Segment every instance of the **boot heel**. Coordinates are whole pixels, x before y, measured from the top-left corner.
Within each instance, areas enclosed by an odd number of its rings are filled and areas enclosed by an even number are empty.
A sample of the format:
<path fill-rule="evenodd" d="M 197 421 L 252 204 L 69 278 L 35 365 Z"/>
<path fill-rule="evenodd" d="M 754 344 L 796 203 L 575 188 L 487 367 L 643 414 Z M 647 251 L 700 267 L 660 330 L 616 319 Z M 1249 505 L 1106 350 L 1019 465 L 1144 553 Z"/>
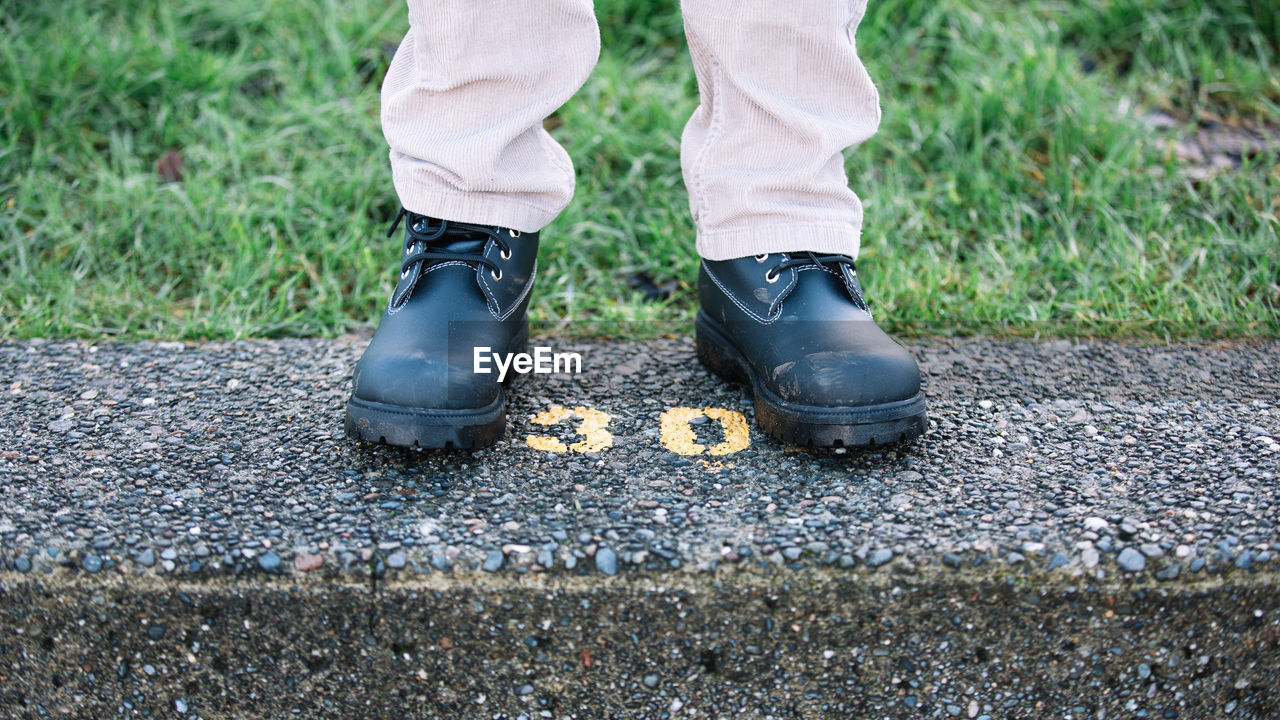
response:
<path fill-rule="evenodd" d="M 508 354 L 526 354 L 529 350 L 529 338 L 530 332 L 528 318 L 523 318 L 521 327 L 517 332 L 507 350 Z M 513 369 L 503 383 L 507 388 L 515 388 L 524 384 L 529 380 L 531 373 L 518 373 Z"/>
<path fill-rule="evenodd" d="M 737 353 L 714 325 L 714 321 L 699 310 L 695 322 L 695 345 L 697 357 L 706 368 L 715 374 L 727 380 L 740 383 L 749 384 L 749 377 Z"/>

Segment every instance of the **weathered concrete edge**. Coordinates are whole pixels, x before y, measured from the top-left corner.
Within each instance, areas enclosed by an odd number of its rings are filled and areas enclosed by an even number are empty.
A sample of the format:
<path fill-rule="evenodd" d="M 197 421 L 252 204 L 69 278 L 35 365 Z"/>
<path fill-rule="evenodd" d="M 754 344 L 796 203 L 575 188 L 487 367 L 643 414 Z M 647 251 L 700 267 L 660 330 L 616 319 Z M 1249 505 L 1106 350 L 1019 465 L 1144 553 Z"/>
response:
<path fill-rule="evenodd" d="M 440 574 L 365 583 L 319 575 L 180 581 L 155 576 L 0 574 L 0 618 L 11 683 L 0 683 L 0 704 L 35 711 L 110 715 L 122 705 L 157 716 L 190 709 L 207 718 L 301 717 L 481 717 L 511 717 L 543 707 L 556 707 L 559 717 L 657 717 L 677 704 L 712 709 L 711 717 L 776 718 L 783 707 L 794 717 L 920 717 L 920 709 L 901 703 L 908 694 L 939 710 L 951 703 L 972 708 L 967 694 L 1023 687 L 1026 708 L 990 711 L 987 717 L 1076 716 L 1078 706 L 1110 716 L 1131 716 L 1133 692 L 1099 692 L 1099 688 L 1162 689 L 1151 710 L 1175 707 L 1186 717 L 1273 718 L 1280 654 L 1274 651 L 1280 597 L 1274 572 L 1156 585 L 1129 578 L 1078 586 L 1037 576 L 833 572 L 829 569 L 761 573 L 724 568 L 716 572 L 627 573 L 619 576 Z M 914 676 L 947 680 L 915 691 L 901 682 Z"/>
<path fill-rule="evenodd" d="M 0 570 L 0 593 L 22 586 L 46 586 L 78 591 L 106 588 L 145 592 L 321 592 L 339 588 L 380 592 L 420 591 L 447 592 L 452 590 L 483 591 L 527 590 L 573 594 L 622 589 L 638 592 L 698 591 L 727 586 L 756 589 L 787 586 L 793 589 L 835 583 L 854 583 L 875 592 L 896 587 L 931 588 L 1011 586 L 1029 591 L 1054 592 L 1126 593 L 1152 591 L 1192 595 L 1233 587 L 1256 589 L 1276 588 L 1280 601 L 1280 570 L 1254 568 L 1248 571 L 1234 570 L 1200 574 L 1194 579 L 1185 576 L 1177 581 L 1159 581 L 1148 574 L 1125 574 L 1048 571 L 1018 572 L 1006 568 L 953 570 L 946 568 L 929 568 L 921 571 L 900 564 L 887 571 L 845 570 L 817 567 L 783 571 L 727 565 L 712 571 L 634 571 L 607 577 L 599 573 L 489 573 L 476 570 L 426 573 L 326 572 L 272 574 L 259 571 L 243 575 L 167 576 L 152 572 L 92 575 L 67 569 L 33 575 Z"/>
<path fill-rule="evenodd" d="M 589 577 L 687 575 L 727 571 L 760 574 L 776 573 L 783 577 L 818 570 L 841 576 L 860 576 L 929 574 L 974 576 L 975 580 L 1010 575 L 1061 582 L 1079 579 L 1095 581 L 1111 576 L 1178 584 L 1190 577 L 1227 577 L 1280 572 L 1280 556 L 1258 556 L 1248 551 L 1233 556 L 1218 552 L 1211 556 L 1143 558 L 1143 567 L 1135 570 L 1120 566 L 1117 553 L 1103 554 L 1095 566 L 1085 566 L 1078 558 L 1059 553 L 1022 557 L 1015 562 L 996 554 L 975 552 L 919 556 L 914 563 L 900 555 L 874 562 L 870 558 L 805 556 L 802 561 L 788 562 L 764 558 L 714 557 L 690 560 L 677 568 L 652 565 L 603 568 L 589 556 L 571 569 L 558 565 L 546 569 L 531 562 L 533 554 L 505 556 L 498 570 L 485 569 L 486 553 L 465 551 L 442 566 L 435 566 L 426 554 L 414 553 L 389 566 L 388 561 L 393 553 L 366 549 L 360 558 L 344 565 L 335 553 L 311 555 L 267 552 L 229 566 L 216 560 L 198 565 L 177 564 L 171 569 L 137 563 L 134 558 L 74 550 L 55 559 L 41 553 L 0 553 L 0 582 L 8 573 L 15 577 L 92 576 L 99 572 L 132 577 L 159 577 L 198 582 L 214 578 L 293 577 L 317 576 L 332 580 L 346 578 L 357 582 L 372 575 L 403 580 L 435 576 L 484 578 L 486 582 L 500 576 Z"/>

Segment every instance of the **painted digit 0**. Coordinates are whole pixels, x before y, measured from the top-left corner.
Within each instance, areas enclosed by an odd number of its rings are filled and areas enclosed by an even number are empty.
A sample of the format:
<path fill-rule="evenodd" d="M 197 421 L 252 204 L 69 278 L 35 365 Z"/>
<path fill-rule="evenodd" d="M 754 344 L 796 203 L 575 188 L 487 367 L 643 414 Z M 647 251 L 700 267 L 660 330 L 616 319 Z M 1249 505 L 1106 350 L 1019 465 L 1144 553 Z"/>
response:
<path fill-rule="evenodd" d="M 714 456 L 728 455 L 745 449 L 750 445 L 748 425 L 745 418 L 741 413 L 727 409 L 708 407 L 703 409 L 682 407 L 676 407 L 663 412 L 660 419 L 662 444 L 669 450 L 681 455 L 700 455 L 704 453 Z M 701 415 L 717 421 L 722 425 L 725 440 L 709 448 L 696 442 L 696 436 L 690 422 Z"/>

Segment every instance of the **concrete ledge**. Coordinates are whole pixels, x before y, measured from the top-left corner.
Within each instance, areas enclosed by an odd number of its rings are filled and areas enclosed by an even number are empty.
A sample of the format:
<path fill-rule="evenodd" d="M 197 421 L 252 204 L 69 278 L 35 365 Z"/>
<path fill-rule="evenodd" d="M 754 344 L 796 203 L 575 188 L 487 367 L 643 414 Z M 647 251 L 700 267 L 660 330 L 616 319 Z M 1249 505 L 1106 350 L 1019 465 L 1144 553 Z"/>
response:
<path fill-rule="evenodd" d="M 0 704 L 15 717 L 340 717 L 345 718 L 876 717 L 1271 718 L 1280 710 L 1277 588 L 1274 577 L 1153 587 L 1130 583 L 1069 585 L 1016 576 L 971 583 L 963 575 L 908 579 L 883 573 L 866 578 L 814 570 L 766 576 L 727 570 L 716 573 L 632 575 L 610 579 L 546 576 L 424 579 L 413 582 L 174 582 L 156 578 L 62 581 L 6 576 L 0 593 Z"/>
<path fill-rule="evenodd" d="M 806 452 L 749 431 L 751 400 L 698 368 L 688 339 L 646 343 L 582 343 L 557 346 L 583 354 L 583 375 L 537 377 L 520 388 L 512 404 L 508 439 L 477 454 L 409 452 L 352 444 L 341 433 L 341 412 L 359 343 L 310 340 L 195 345 L 23 342 L 0 345 L 0 705 L 13 717 L 695 717 L 1274 717 L 1278 712 L 1277 592 L 1280 342 L 1147 346 L 1103 342 L 938 340 L 913 346 L 925 373 L 931 428 L 915 445 L 862 453 Z"/>

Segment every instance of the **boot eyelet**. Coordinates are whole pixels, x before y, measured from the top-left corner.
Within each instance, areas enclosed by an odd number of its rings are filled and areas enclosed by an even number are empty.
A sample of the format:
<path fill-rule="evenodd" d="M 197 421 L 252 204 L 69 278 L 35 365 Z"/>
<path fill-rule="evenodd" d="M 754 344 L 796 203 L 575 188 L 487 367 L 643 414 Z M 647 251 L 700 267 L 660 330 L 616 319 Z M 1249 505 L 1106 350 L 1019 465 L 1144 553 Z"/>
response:
<path fill-rule="evenodd" d="M 768 258 L 768 254 L 762 254 L 757 256 L 756 254 L 755 259 L 757 263 L 762 263 Z"/>
<path fill-rule="evenodd" d="M 780 275 L 775 273 L 771 270 L 766 274 L 765 279 L 766 283 L 771 284 L 775 283 L 780 279 Z"/>
<path fill-rule="evenodd" d="M 521 235 L 520 231 L 512 229 L 508 231 L 511 238 L 519 238 Z"/>
<path fill-rule="evenodd" d="M 495 271 L 491 270 L 490 274 L 492 278 L 495 282 L 501 281 L 503 274 L 500 269 Z"/>
<path fill-rule="evenodd" d="M 512 253 L 508 250 L 500 250 L 500 256 L 503 261 L 508 261 L 512 258 Z"/>

